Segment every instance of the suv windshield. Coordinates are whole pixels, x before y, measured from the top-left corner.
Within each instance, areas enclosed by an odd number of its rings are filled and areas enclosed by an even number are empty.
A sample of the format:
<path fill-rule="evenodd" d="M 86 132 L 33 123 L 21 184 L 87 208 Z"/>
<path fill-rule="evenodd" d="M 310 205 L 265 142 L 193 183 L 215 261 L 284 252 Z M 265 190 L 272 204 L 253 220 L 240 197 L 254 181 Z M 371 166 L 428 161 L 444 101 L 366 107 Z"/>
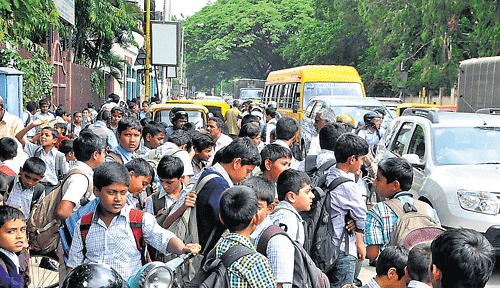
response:
<path fill-rule="evenodd" d="M 347 114 L 354 118 L 356 125 L 363 121 L 363 116 L 367 113 L 371 111 L 376 111 L 381 110 L 385 111 L 386 114 L 382 123 L 380 127 L 387 128 L 389 124 L 393 119 L 392 115 L 385 107 L 381 106 L 332 106 L 329 108 L 333 109 L 336 115 Z"/>
<path fill-rule="evenodd" d="M 201 111 L 191 110 L 192 111 L 187 110 L 188 117 L 188 121 L 194 124 L 195 124 L 196 130 L 199 130 L 204 129 L 205 126 L 203 114 Z M 159 110 L 155 115 L 155 121 L 159 122 L 163 122 L 167 124 L 168 126 L 172 126 L 172 124 L 169 119 L 169 114 L 171 110 L 170 109 L 168 110 Z"/>
<path fill-rule="evenodd" d="M 252 89 L 242 88 L 239 93 L 240 99 L 247 100 L 260 101 L 262 97 L 263 93 L 263 89 Z"/>
<path fill-rule="evenodd" d="M 500 127 L 447 127 L 445 128 L 433 128 L 433 135 L 434 160 L 436 165 L 463 165 L 486 164 L 500 164 Z"/>
<path fill-rule="evenodd" d="M 311 98 L 317 96 L 345 96 L 360 97 L 364 97 L 362 88 L 360 83 L 351 83 L 329 82 L 307 82 L 304 84 L 303 97 L 303 109 L 305 110 Z"/>

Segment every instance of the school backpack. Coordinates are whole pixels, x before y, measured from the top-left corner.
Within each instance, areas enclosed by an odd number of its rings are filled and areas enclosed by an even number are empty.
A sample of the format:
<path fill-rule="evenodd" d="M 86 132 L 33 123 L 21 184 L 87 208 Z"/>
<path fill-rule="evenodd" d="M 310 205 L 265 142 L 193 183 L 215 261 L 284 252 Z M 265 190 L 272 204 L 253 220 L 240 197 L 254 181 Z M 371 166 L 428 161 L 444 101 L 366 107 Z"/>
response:
<path fill-rule="evenodd" d="M 334 165 L 336 164 L 336 159 L 331 159 L 324 163 L 319 167 L 317 167 L 317 155 L 307 155 L 305 161 L 305 171 L 311 179 L 311 187 L 319 187 L 325 189 L 325 185 L 327 174 L 326 172 Z"/>
<path fill-rule="evenodd" d="M 413 206 L 409 203 L 404 203 L 397 199 L 391 199 L 383 202 L 396 214 L 398 218 L 392 231 L 389 245 L 393 246 L 398 245 L 402 245 L 409 249 L 418 243 L 431 241 L 445 230 L 440 224 L 431 217 L 427 215 L 427 203 L 414 199 Z"/>
<path fill-rule="evenodd" d="M 177 152 L 182 151 L 182 149 L 176 148 L 171 148 L 173 149 L 168 149 L 164 154 L 162 150 L 163 149 L 153 149 L 150 151 L 146 160 L 153 168 L 156 174 L 158 164 L 163 157 L 163 156 L 167 155 L 174 156 Z"/>
<path fill-rule="evenodd" d="M 270 225 L 263 233 L 260 238 L 257 245 L 257 251 L 267 257 L 267 248 L 269 240 L 276 235 L 284 235 L 291 241 L 294 247 L 294 261 L 293 280 L 292 287 L 297 288 L 329 288 L 330 284 L 327 277 L 313 262 L 310 257 L 301 245 L 296 241 L 292 240 L 288 234 L 281 228 L 275 225 Z"/>
<path fill-rule="evenodd" d="M 62 152 L 56 151 L 55 162 L 55 170 L 58 180 L 60 181 L 65 178 L 64 177 L 64 172 L 63 167 L 64 169 L 64 163 L 66 162 L 66 158 L 65 156 Z M 40 147 L 35 150 L 33 157 L 35 157 L 40 158 L 43 148 L 44 147 Z M 47 169 L 51 169 L 48 166 Z"/>
<path fill-rule="evenodd" d="M 148 253 L 142 231 L 142 222 L 143 216 L 145 212 L 141 210 L 131 209 L 129 216 L 130 226 L 134 235 L 136 246 L 141 255 L 141 260 L 143 266 L 151 261 L 148 254 Z M 83 246 L 82 253 L 85 256 L 87 252 L 86 245 L 86 237 L 89 231 L 94 213 L 95 212 L 91 212 L 82 216 L 80 224 L 80 229 L 82 241 Z"/>
<path fill-rule="evenodd" d="M 168 230 L 175 234 L 180 239 L 185 243 L 199 243 L 197 219 L 196 216 L 196 206 L 194 207 L 188 207 L 181 216 L 174 221 L 168 228 Z M 178 268 L 174 278 L 173 287 L 183 287 L 185 283 L 189 282 L 194 278 L 196 273 L 201 269 L 203 258 L 199 256 L 193 258 L 190 263 L 186 263 Z M 217 174 L 211 173 L 193 183 L 187 186 L 195 191 L 196 195 L 200 192 L 205 185 L 207 183 L 212 179 L 218 177 L 222 177 Z M 171 209 L 165 209 L 157 218 L 158 223 L 162 224 L 169 214 Z M 167 255 L 160 259 L 164 262 L 167 262 L 176 257 L 169 255 Z M 210 243 L 215 233 L 216 227 L 214 227 L 207 243 Z M 206 246 L 205 248 L 199 255 L 205 255 Z"/>
<path fill-rule="evenodd" d="M 304 244 L 304 248 L 316 265 L 322 271 L 327 274 L 334 266 L 340 252 L 339 248 L 342 241 L 348 242 L 348 234 L 345 227 L 341 235 L 339 245 L 334 245 L 332 241 L 333 235 L 333 226 L 331 220 L 331 206 L 330 191 L 335 190 L 339 185 L 353 180 L 345 177 L 338 177 L 332 181 L 324 191 L 316 187 L 319 196 L 316 202 L 315 200 L 309 211 L 299 212 L 306 223 L 306 238 Z M 349 245 L 345 245 L 346 254 L 348 254 Z"/>
<path fill-rule="evenodd" d="M 221 288 L 230 288 L 231 286 L 227 270 L 231 265 L 234 262 L 242 257 L 252 254 L 256 252 L 252 249 L 242 245 L 235 245 L 227 250 L 220 258 L 216 258 L 215 255 L 216 248 L 212 249 L 207 256 L 207 260 L 201 269 L 190 282 L 185 285 L 184 288 L 193 288 L 197 287 L 210 288 L 214 287 Z"/>
<path fill-rule="evenodd" d="M 41 202 L 34 205 L 27 223 L 27 231 L 29 238 L 31 250 L 44 255 L 56 249 L 60 238 L 59 230 L 61 223 L 57 216 L 57 209 L 65 192 L 62 188 L 64 184 L 71 175 L 76 174 L 82 174 L 87 178 L 89 185 L 81 201 L 82 207 L 91 195 L 93 190 L 92 180 L 89 175 L 80 170 L 74 169 L 69 172 L 65 177 Z"/>

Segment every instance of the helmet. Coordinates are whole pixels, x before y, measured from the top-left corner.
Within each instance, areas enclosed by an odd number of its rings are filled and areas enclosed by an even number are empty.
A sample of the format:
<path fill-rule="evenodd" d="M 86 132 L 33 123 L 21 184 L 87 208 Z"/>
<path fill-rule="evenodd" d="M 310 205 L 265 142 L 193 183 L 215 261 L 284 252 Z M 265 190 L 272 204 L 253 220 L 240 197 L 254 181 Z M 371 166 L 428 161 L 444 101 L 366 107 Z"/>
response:
<path fill-rule="evenodd" d="M 347 114 L 341 114 L 337 116 L 336 120 L 338 123 L 342 123 L 347 125 L 348 126 L 352 129 L 355 128 L 355 121 L 353 117 Z"/>
<path fill-rule="evenodd" d="M 86 263 L 78 266 L 73 269 L 66 277 L 63 283 L 62 288 L 84 288 L 91 287 L 114 288 L 125 288 L 129 287 L 120 275 L 111 267 L 105 264 L 95 263 Z"/>
<path fill-rule="evenodd" d="M 188 119 L 188 115 L 186 111 L 181 107 L 176 107 L 172 109 L 169 114 L 169 119 L 171 123 L 173 123 L 179 119 L 184 117 Z"/>
<path fill-rule="evenodd" d="M 364 122 L 367 127 L 375 127 L 375 119 L 382 119 L 382 116 L 376 112 L 371 111 L 367 113 L 363 116 L 363 118 Z"/>

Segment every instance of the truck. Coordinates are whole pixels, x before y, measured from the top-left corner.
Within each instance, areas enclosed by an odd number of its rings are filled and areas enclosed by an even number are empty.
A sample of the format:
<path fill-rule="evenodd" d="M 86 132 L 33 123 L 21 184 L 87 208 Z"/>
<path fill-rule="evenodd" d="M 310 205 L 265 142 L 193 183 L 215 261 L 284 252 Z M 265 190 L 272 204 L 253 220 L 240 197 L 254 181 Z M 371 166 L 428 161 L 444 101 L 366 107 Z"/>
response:
<path fill-rule="evenodd" d="M 460 112 L 475 112 L 480 109 L 487 108 L 500 108 L 500 57 L 485 57 L 466 60 L 461 62 L 459 67 L 458 88 L 457 111 Z"/>
<path fill-rule="evenodd" d="M 233 82 L 233 99 L 241 99 L 245 101 L 247 100 L 258 101 L 262 99 L 263 92 L 265 84 L 265 80 L 257 79 L 234 79 Z"/>

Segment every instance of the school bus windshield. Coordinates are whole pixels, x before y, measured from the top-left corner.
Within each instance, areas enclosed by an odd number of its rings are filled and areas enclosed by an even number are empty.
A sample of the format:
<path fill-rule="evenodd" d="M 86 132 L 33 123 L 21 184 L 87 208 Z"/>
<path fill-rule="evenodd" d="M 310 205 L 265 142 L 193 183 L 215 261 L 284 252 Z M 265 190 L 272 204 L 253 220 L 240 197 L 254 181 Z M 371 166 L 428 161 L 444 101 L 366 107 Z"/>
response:
<path fill-rule="evenodd" d="M 360 97 L 364 97 L 363 91 L 361 83 L 356 83 L 326 82 L 306 82 L 304 85 L 302 109 L 305 110 L 311 98 L 317 96 L 341 96 Z"/>

